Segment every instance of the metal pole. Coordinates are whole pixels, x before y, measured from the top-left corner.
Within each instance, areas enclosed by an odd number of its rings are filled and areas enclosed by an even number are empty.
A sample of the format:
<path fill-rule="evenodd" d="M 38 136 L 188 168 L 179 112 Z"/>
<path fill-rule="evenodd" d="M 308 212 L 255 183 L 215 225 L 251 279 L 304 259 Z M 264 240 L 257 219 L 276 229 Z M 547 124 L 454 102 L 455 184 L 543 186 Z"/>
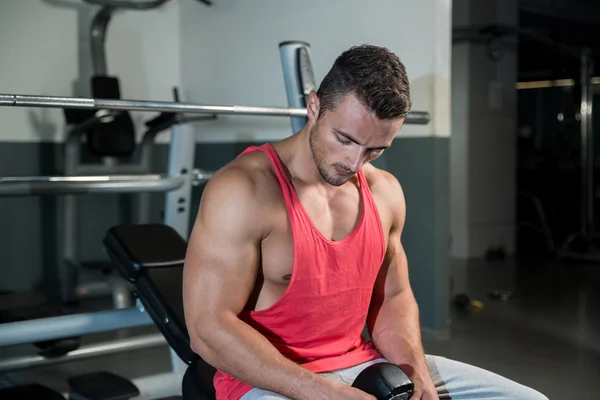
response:
<path fill-rule="evenodd" d="M 192 113 L 227 114 L 261 115 L 280 116 L 299 116 L 306 115 L 306 109 L 295 109 L 272 107 L 262 107 L 231 105 L 203 105 L 187 103 L 164 102 L 141 100 L 103 99 L 50 96 L 14 95 L 0 94 L 0 105 L 5 106 L 58 108 L 100 109 L 113 110 L 144 111 Z"/>
<path fill-rule="evenodd" d="M 139 100 L 124 100 L 83 98 L 48 96 L 41 96 L 6 94 L 0 94 L 0 106 L 32 107 L 53 108 L 99 109 L 114 110 L 148 111 L 187 113 L 221 114 L 288 117 L 301 116 L 306 117 L 308 111 L 304 108 L 290 108 L 232 105 L 204 105 L 189 103 L 166 102 Z M 405 123 L 410 124 L 428 124 L 430 120 L 430 114 L 425 111 L 411 111 L 407 117 Z"/>
<path fill-rule="evenodd" d="M 179 189 L 167 193 L 165 201 L 164 223 L 172 227 L 184 238 L 189 237 L 190 214 L 192 187 L 198 180 L 200 175 L 199 171 L 193 169 L 195 162 L 195 135 L 191 132 L 184 132 L 190 127 L 182 125 L 176 124 L 171 127 L 171 135 L 169 147 L 169 161 L 168 172 L 171 177 L 184 177 L 185 183 Z M 175 351 L 170 348 L 171 370 L 176 373 L 184 372 L 187 366 L 179 357 Z"/>
<path fill-rule="evenodd" d="M 587 242 L 590 244 L 594 237 L 594 211 L 593 207 L 594 197 L 594 145 L 592 125 L 593 86 L 591 81 L 593 72 L 593 61 L 589 49 L 583 49 L 581 56 L 581 106 L 580 110 L 581 122 L 580 126 L 581 130 L 581 170 L 582 174 L 581 191 L 581 215 L 582 233 Z"/>
<path fill-rule="evenodd" d="M 167 345 L 165 338 L 160 334 L 154 334 L 142 336 L 97 343 L 81 347 L 60 357 L 46 358 L 38 355 L 24 356 L 0 360 L 0 372 L 5 372 L 57 364 L 113 354 L 128 351 L 136 351 L 163 345 Z"/>
<path fill-rule="evenodd" d="M 95 15 L 91 25 L 91 50 L 93 69 L 95 75 L 106 76 L 107 72 L 106 58 L 105 45 L 106 31 L 112 15 L 115 9 L 114 7 L 106 6 L 100 9 Z"/>
<path fill-rule="evenodd" d="M 145 10 L 160 7 L 169 0 L 138 1 L 109 0 L 83 0 L 86 2 L 91 4 L 108 6 L 136 10 Z"/>
<path fill-rule="evenodd" d="M 150 326 L 154 324 L 147 313 L 141 312 L 136 306 L 126 309 L 112 310 L 57 316 L 2 324 L 0 331 L 0 346 L 8 346 L 78 336 L 143 326 Z"/>
<path fill-rule="evenodd" d="M 289 107 L 298 108 L 306 108 L 308 97 L 311 91 L 316 90 L 317 87 L 314 75 L 310 53 L 310 46 L 307 42 L 293 41 L 279 43 L 280 55 Z M 292 129 L 294 133 L 299 131 L 303 128 L 307 121 L 306 115 L 302 117 L 291 117 Z"/>
<path fill-rule="evenodd" d="M 159 130 L 151 128 L 145 133 L 141 142 L 138 148 L 139 153 L 138 164 L 148 172 L 152 171 L 152 166 L 153 150 L 155 138 Z M 151 198 L 149 194 L 145 193 L 142 193 L 137 195 L 136 199 L 135 222 L 139 224 L 148 223 L 151 219 Z"/>
<path fill-rule="evenodd" d="M 87 176 L 58 176 L 44 177 L 40 176 L 26 177 L 0 177 L 0 196 L 22 196 L 45 195 L 74 194 L 110 193 L 166 192 L 179 189 L 187 182 L 187 177 L 183 175 L 177 176 L 169 176 L 162 174 L 145 174 L 141 175 L 109 175 Z M 68 195 L 68 199 L 73 198 Z"/>
<path fill-rule="evenodd" d="M 78 252 L 78 241 L 79 203 L 77 197 L 72 195 L 68 195 L 58 200 L 57 204 L 62 207 L 59 211 L 62 218 L 60 223 L 58 224 L 59 232 L 58 238 L 62 248 L 58 267 L 61 280 L 61 299 L 63 303 L 70 303 L 77 300 L 76 289 L 79 279 Z M 83 130 L 73 129 L 68 134 L 64 148 L 65 152 L 64 157 L 64 174 L 68 176 L 74 175 L 80 163 L 81 153 L 80 147 Z M 28 195 L 32 192 L 32 188 L 25 183 L 10 182 L 10 177 L 5 185 L 0 182 L 0 194 L 2 194 L 2 189 L 6 188 L 5 192 L 10 192 L 12 186 L 13 193 L 10 195 L 20 195 L 17 193 Z"/>
<path fill-rule="evenodd" d="M 184 371 L 179 372 L 170 372 L 140 377 L 132 379 L 132 383 L 141 391 L 140 395 L 135 399 L 139 399 L 180 398 L 182 391 L 182 383 L 184 375 Z"/>
<path fill-rule="evenodd" d="M 166 193 L 164 219 L 164 223 L 174 228 L 183 238 L 187 238 L 190 220 L 191 195 L 192 185 L 194 177 L 193 173 L 195 149 L 195 135 L 183 131 L 186 127 L 179 125 L 174 125 L 171 130 L 171 136 L 169 150 L 169 162 L 168 173 L 174 179 L 184 179 L 185 183 L 176 190 Z"/>

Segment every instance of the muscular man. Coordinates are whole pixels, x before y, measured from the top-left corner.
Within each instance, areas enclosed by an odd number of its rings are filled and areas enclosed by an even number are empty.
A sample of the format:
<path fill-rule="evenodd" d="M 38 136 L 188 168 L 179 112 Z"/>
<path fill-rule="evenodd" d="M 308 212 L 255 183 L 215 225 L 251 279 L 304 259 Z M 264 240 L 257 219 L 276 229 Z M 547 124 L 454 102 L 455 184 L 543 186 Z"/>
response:
<path fill-rule="evenodd" d="M 308 102 L 308 122 L 301 131 L 277 143 L 250 148 L 216 173 L 205 188 L 190 241 L 184 271 L 184 300 L 186 321 L 194 351 L 218 369 L 214 382 L 218 399 L 374 400 L 372 396 L 349 386 L 360 371 L 368 365 L 386 360 L 401 366 L 415 383 L 415 399 L 453 398 L 542 400 L 547 398 L 533 390 L 486 371 L 440 357 L 425 355 L 421 343 L 418 310 L 408 279 L 408 267 L 401 240 L 406 211 L 402 188 L 394 176 L 369 164 L 391 146 L 411 106 L 408 77 L 399 58 L 385 48 L 363 45 L 346 50 L 336 61 L 316 92 L 311 93 Z M 361 334 L 366 324 L 373 341 L 367 342 Z"/>

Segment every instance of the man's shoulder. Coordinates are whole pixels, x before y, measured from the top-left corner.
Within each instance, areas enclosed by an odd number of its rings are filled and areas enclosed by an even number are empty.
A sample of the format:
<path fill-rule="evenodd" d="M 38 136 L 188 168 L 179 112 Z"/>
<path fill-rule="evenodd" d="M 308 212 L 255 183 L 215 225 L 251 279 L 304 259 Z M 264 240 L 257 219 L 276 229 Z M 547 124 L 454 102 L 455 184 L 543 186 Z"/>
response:
<path fill-rule="evenodd" d="M 391 196 L 396 196 L 402 192 L 402 188 L 400 182 L 394 175 L 387 171 L 376 167 L 371 164 L 366 164 L 363 169 L 364 175 L 372 192 L 386 197 Z"/>
<path fill-rule="evenodd" d="M 398 179 L 391 173 L 385 170 L 376 167 L 371 164 L 367 164 L 363 169 L 364 175 L 371 191 L 375 199 L 380 200 L 380 204 L 383 204 L 390 209 L 396 212 L 404 213 L 405 203 L 404 193 L 401 185 Z"/>
<path fill-rule="evenodd" d="M 206 186 L 206 190 L 214 192 L 218 192 L 218 196 L 235 196 L 237 199 L 252 200 L 264 201 L 264 197 L 272 192 L 276 177 L 273 170 L 272 165 L 267 155 L 261 151 L 253 151 L 241 155 L 236 158 L 217 170 Z"/>

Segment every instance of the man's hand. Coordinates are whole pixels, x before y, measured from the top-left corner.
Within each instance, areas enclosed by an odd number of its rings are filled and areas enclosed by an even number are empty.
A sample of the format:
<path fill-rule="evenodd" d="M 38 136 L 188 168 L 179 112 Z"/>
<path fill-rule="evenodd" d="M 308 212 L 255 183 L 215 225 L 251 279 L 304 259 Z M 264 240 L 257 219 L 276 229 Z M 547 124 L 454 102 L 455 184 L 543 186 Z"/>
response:
<path fill-rule="evenodd" d="M 414 393 L 410 400 L 435 400 L 439 399 L 437 390 L 430 376 L 429 371 L 426 365 L 424 365 L 415 370 L 409 366 L 400 366 L 410 377 L 414 384 Z"/>

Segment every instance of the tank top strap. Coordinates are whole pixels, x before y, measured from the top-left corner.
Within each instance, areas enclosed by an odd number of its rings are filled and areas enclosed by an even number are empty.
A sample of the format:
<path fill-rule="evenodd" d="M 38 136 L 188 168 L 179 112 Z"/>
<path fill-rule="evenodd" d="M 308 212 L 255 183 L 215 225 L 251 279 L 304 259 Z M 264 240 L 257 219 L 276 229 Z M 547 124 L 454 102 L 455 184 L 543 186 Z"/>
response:
<path fill-rule="evenodd" d="M 255 151 L 261 151 L 268 156 L 275 171 L 279 183 L 281 187 L 286 204 L 294 203 L 293 187 L 286 174 L 282 163 L 276 151 L 270 143 L 266 143 L 260 146 L 252 146 L 245 149 L 239 156 Z"/>
<path fill-rule="evenodd" d="M 362 200 L 364 202 L 365 224 L 368 227 L 370 239 L 374 241 L 373 244 L 378 249 L 385 249 L 385 235 L 383 231 L 383 225 L 380 216 L 379 211 L 363 169 L 357 174 L 360 188 L 359 188 Z M 386 252 L 384 250 L 381 255 L 381 259 L 382 263 Z"/>
<path fill-rule="evenodd" d="M 364 173 L 364 170 L 360 170 L 357 174 L 359 185 L 359 189 L 362 200 L 366 205 L 365 209 L 369 208 L 372 209 L 375 205 L 373 197 L 366 177 Z"/>

